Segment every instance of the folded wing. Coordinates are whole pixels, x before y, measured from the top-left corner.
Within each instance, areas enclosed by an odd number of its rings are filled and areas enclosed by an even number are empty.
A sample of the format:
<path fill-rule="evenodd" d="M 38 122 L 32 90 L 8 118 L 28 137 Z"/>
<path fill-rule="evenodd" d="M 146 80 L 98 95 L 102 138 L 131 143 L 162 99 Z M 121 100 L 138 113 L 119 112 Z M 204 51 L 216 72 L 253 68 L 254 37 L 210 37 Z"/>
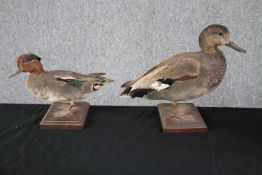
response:
<path fill-rule="evenodd" d="M 129 81 L 123 84 L 122 87 L 125 87 L 125 89 L 121 94 L 121 96 L 142 97 L 146 95 L 148 93 L 154 91 L 160 91 L 168 88 L 178 81 L 184 81 L 196 78 L 199 74 L 201 65 L 199 61 L 193 57 L 191 57 L 175 58 L 171 57 L 152 68 L 139 78 L 137 80 Z"/>

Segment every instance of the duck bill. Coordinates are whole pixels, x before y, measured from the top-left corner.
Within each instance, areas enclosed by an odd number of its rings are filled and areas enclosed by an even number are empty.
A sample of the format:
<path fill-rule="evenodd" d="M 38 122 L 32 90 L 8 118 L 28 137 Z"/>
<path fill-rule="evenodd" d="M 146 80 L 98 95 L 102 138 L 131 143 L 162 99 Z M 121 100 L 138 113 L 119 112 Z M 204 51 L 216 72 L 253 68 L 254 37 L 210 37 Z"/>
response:
<path fill-rule="evenodd" d="M 18 69 L 17 71 L 9 76 L 9 78 L 15 77 L 17 75 L 22 72 L 22 71 Z"/>
<path fill-rule="evenodd" d="M 242 53 L 246 53 L 246 50 L 242 48 L 233 42 L 231 40 L 229 43 L 225 44 L 227 46 L 237 51 Z"/>

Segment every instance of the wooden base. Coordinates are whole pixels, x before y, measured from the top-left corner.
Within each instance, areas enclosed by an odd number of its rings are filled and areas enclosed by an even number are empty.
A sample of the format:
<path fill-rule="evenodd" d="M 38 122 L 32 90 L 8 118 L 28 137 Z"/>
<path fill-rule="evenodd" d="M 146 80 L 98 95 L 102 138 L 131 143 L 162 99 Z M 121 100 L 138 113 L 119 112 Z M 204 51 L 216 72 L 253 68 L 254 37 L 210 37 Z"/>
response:
<path fill-rule="evenodd" d="M 70 113 L 66 112 L 69 108 L 69 104 L 61 103 L 55 102 L 57 103 L 53 103 L 40 123 L 39 127 L 42 129 L 83 129 L 87 116 L 90 107 L 89 103 L 85 102 L 75 102 L 73 107 L 72 108 Z"/>
<path fill-rule="evenodd" d="M 209 131 L 205 123 L 200 114 L 195 106 L 191 103 L 186 104 L 178 103 L 175 108 L 171 107 L 171 104 L 167 103 L 157 104 L 158 111 L 160 115 L 160 117 L 162 128 L 164 133 L 188 133 L 201 132 L 205 132 Z"/>

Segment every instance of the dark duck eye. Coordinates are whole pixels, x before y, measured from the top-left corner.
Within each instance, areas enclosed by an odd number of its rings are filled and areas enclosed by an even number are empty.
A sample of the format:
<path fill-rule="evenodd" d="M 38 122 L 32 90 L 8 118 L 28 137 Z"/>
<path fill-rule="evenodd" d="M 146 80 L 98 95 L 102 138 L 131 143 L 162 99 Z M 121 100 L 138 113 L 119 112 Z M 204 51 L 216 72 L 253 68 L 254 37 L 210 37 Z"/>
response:
<path fill-rule="evenodd" d="M 220 37 L 221 36 L 224 36 L 224 33 L 223 32 L 219 32 Z"/>

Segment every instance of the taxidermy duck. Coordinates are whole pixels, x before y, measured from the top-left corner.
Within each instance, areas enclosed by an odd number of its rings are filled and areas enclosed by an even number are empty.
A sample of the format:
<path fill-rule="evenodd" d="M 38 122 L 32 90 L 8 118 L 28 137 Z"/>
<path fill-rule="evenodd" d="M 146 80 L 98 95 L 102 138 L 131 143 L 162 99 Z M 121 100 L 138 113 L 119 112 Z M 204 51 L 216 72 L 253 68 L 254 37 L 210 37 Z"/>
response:
<path fill-rule="evenodd" d="M 74 104 L 74 102 L 83 100 L 86 95 L 97 90 L 106 84 L 113 81 L 104 77 L 105 73 L 95 73 L 87 75 L 69 71 L 63 70 L 45 71 L 40 61 L 42 59 L 36 55 L 31 53 L 20 55 L 17 60 L 17 65 L 18 69 L 16 73 L 12 74 L 9 78 L 13 77 L 22 72 L 29 72 L 30 74 L 27 82 L 27 86 L 29 90 L 32 94 L 38 98 L 43 100 L 47 100 L 51 102 L 59 102 L 66 103 L 70 104 L 67 112 L 70 112 Z"/>
<path fill-rule="evenodd" d="M 224 45 L 229 47 L 239 52 L 246 53 L 246 51 L 230 40 L 230 34 L 228 28 L 221 25 L 214 24 L 207 27 L 200 33 L 199 40 L 201 51 L 181 53 L 173 56 L 162 61 L 137 79 L 127 82 L 122 85 L 125 89 L 121 94 L 121 96 L 139 97 L 143 97 L 154 100 L 168 100 L 172 102 L 171 106 L 175 109 L 177 101 L 182 101 L 192 99 L 206 94 L 215 89 L 222 81 L 227 67 L 226 60 L 222 51 L 217 47 Z"/>

